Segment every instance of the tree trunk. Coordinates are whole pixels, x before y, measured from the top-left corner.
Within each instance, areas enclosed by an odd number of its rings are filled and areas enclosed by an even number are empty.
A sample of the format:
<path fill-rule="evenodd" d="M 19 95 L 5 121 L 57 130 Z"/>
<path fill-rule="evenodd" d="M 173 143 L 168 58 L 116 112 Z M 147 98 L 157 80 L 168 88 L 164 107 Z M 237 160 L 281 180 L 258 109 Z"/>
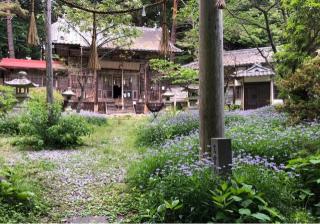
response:
<path fill-rule="evenodd" d="M 46 80 L 47 100 L 47 104 L 52 105 L 54 100 L 53 97 L 53 76 L 52 57 L 52 45 L 51 26 L 51 0 L 47 0 L 46 7 Z M 51 115 L 51 110 L 49 106 L 49 115 Z"/>
<path fill-rule="evenodd" d="M 9 58 L 15 58 L 14 42 L 13 37 L 13 30 L 12 21 L 12 17 L 13 16 L 9 15 L 6 17 L 7 27 L 7 34 L 8 44 L 8 48 Z M 12 1 L 8 0 L 5 2 L 9 3 Z M 10 13 L 10 10 L 8 10 L 7 13 Z"/>
<path fill-rule="evenodd" d="M 223 53 L 223 36 L 222 15 L 222 11 L 217 6 L 218 0 L 200 0 L 200 49 L 199 53 L 200 71 L 200 137 L 201 155 L 211 150 L 210 149 L 211 143 L 211 138 L 220 138 L 224 137 L 224 73 L 222 57 Z"/>
<path fill-rule="evenodd" d="M 274 53 L 277 53 L 277 50 L 276 45 L 273 38 L 272 31 L 271 31 L 269 19 L 268 14 L 267 12 L 263 11 L 263 13 L 266 25 L 266 29 L 269 41 L 270 41 L 271 46 Z"/>
<path fill-rule="evenodd" d="M 85 91 L 85 87 L 84 85 L 80 85 L 81 92 L 80 93 L 80 97 L 79 97 L 77 106 L 76 111 L 78 113 L 80 113 L 82 108 L 84 97 Z"/>
<path fill-rule="evenodd" d="M 173 13 L 171 33 L 171 37 L 170 39 L 172 44 L 174 45 L 176 42 L 176 33 L 177 25 L 177 21 L 176 16 L 177 18 L 178 4 L 178 0 L 173 0 Z M 170 55 L 170 60 L 173 61 L 175 56 L 175 55 L 172 51 Z"/>

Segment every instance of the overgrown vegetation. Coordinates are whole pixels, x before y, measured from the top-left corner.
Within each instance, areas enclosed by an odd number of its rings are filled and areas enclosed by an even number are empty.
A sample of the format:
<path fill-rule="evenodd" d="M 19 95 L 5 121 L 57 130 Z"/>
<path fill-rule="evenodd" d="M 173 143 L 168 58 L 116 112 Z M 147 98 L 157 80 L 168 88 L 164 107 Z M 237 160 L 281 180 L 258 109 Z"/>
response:
<path fill-rule="evenodd" d="M 199 150 L 197 118 L 196 114 L 181 113 L 174 116 L 163 116 L 155 123 L 141 127 L 138 139 L 142 139 L 141 143 L 152 147 L 146 153 L 142 160 L 132 165 L 129 171 L 128 182 L 134 191 L 139 209 L 137 220 L 141 221 L 164 222 L 307 222 L 317 221 L 318 216 L 318 176 L 315 172 L 318 168 L 317 157 L 313 154 L 319 150 L 320 125 L 316 123 L 302 124 L 290 127 L 286 122 L 287 118 L 284 114 L 279 114 L 272 108 L 264 108 L 253 112 L 230 112 L 226 118 L 227 135 L 232 138 L 234 153 L 231 181 L 225 181 L 212 172 L 210 157 L 199 161 Z M 311 156 L 306 159 L 299 158 L 308 152 Z M 184 129 L 179 127 L 189 127 Z M 171 131 L 176 129 L 181 131 Z M 158 141 L 159 137 L 162 142 Z"/>
<path fill-rule="evenodd" d="M 3 165 L 4 160 L 1 158 L 0 171 L 0 222 L 5 223 L 30 222 L 35 222 L 39 220 L 39 218 L 45 215 L 47 211 L 47 206 L 42 198 L 42 188 L 36 182 L 33 178 L 32 170 L 35 171 L 37 170 L 43 172 L 42 164 L 33 164 L 32 166 L 20 165 L 13 167 Z"/>
<path fill-rule="evenodd" d="M 62 105 L 63 99 L 61 95 L 55 92 L 55 101 L 52 107 L 52 116 L 49 116 L 49 106 L 46 102 L 45 92 L 44 89 L 37 89 L 32 91 L 30 98 L 23 109 L 17 114 L 11 114 L 5 117 L 0 120 L 0 133 L 7 135 L 15 135 L 16 137 L 13 144 L 22 148 L 26 148 L 41 149 L 45 147 L 55 147 L 64 148 L 82 144 L 81 137 L 91 133 L 91 129 L 85 118 L 81 116 L 69 115 L 62 115 Z"/>
<path fill-rule="evenodd" d="M 316 58 L 307 61 L 289 77 L 279 82 L 283 95 L 287 97 L 283 109 L 290 114 L 292 122 L 296 123 L 302 120 L 307 120 L 311 121 L 320 119 L 320 58 L 318 55 Z"/>

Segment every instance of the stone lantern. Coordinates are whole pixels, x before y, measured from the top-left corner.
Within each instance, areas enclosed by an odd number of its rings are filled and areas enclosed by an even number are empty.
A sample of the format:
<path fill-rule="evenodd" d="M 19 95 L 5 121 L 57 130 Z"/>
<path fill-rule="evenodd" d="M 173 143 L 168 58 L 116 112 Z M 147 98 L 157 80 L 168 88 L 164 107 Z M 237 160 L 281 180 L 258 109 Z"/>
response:
<path fill-rule="evenodd" d="M 167 90 L 163 95 L 162 93 L 162 97 L 166 108 L 166 110 L 170 109 L 173 103 L 171 100 L 171 97 L 175 96 L 174 95 L 171 91 Z"/>
<path fill-rule="evenodd" d="M 21 71 L 19 72 L 18 73 L 18 78 L 10 81 L 5 81 L 4 83 L 9 86 L 15 87 L 16 89 L 16 97 L 21 104 L 25 99 L 27 99 L 29 96 L 29 88 L 36 87 L 40 86 L 27 79 L 27 74 L 25 71 Z"/>
<path fill-rule="evenodd" d="M 72 110 L 71 106 L 71 102 L 70 101 L 72 97 L 76 95 L 72 90 L 71 87 L 67 87 L 69 88 L 61 94 L 64 96 L 66 104 L 67 105 L 65 111 L 67 112 L 71 112 Z"/>
<path fill-rule="evenodd" d="M 195 84 L 190 84 L 192 85 L 189 85 L 187 89 L 188 89 L 188 103 L 189 109 L 196 109 L 198 108 L 199 96 L 199 86 Z"/>

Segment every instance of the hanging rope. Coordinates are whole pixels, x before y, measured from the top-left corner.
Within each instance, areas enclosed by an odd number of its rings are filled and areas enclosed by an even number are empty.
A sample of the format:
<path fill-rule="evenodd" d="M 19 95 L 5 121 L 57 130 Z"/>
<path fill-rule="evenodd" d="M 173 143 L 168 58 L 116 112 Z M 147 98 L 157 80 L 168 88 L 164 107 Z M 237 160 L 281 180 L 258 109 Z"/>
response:
<path fill-rule="evenodd" d="M 217 0 L 217 7 L 220 9 L 224 9 L 226 6 L 225 0 Z"/>
<path fill-rule="evenodd" d="M 170 51 L 169 40 L 170 39 L 169 34 L 167 22 L 167 9 L 166 11 L 167 4 L 167 0 L 164 0 L 163 4 L 162 27 L 162 34 L 160 44 L 160 52 L 166 57 L 169 51 Z"/>
<path fill-rule="evenodd" d="M 96 17 L 96 13 L 93 13 L 93 28 L 92 41 L 90 51 L 88 66 L 88 68 L 94 71 L 102 69 L 101 68 L 101 66 L 99 60 L 97 48 L 97 42 L 96 44 L 97 36 L 97 32 Z"/>
<path fill-rule="evenodd" d="M 85 7 L 76 3 L 72 2 L 69 0 L 58 0 L 58 1 L 67 5 L 70 7 L 85 11 L 91 13 L 101 14 L 105 15 L 109 14 L 110 15 L 119 14 L 132 13 L 134 12 L 143 10 L 143 8 L 147 8 L 156 6 L 165 3 L 163 2 L 167 0 L 162 0 L 158 2 L 143 6 L 144 7 L 133 8 L 125 10 L 117 10 L 103 11 Z"/>
<path fill-rule="evenodd" d="M 27 42 L 30 45 L 36 46 L 39 45 L 39 39 L 38 35 L 36 22 L 35 18 L 34 5 L 34 0 L 31 0 L 30 20 L 28 33 Z"/>

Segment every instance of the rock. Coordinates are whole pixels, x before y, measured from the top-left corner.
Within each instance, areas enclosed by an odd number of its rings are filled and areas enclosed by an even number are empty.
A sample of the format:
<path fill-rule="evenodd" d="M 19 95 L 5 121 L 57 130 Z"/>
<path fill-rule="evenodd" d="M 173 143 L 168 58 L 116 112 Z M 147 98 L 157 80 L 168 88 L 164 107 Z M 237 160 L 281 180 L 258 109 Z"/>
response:
<path fill-rule="evenodd" d="M 66 220 L 62 220 L 63 222 L 68 223 L 108 223 L 108 221 L 107 217 L 103 216 L 88 216 L 86 217 L 73 217 L 69 218 Z"/>

